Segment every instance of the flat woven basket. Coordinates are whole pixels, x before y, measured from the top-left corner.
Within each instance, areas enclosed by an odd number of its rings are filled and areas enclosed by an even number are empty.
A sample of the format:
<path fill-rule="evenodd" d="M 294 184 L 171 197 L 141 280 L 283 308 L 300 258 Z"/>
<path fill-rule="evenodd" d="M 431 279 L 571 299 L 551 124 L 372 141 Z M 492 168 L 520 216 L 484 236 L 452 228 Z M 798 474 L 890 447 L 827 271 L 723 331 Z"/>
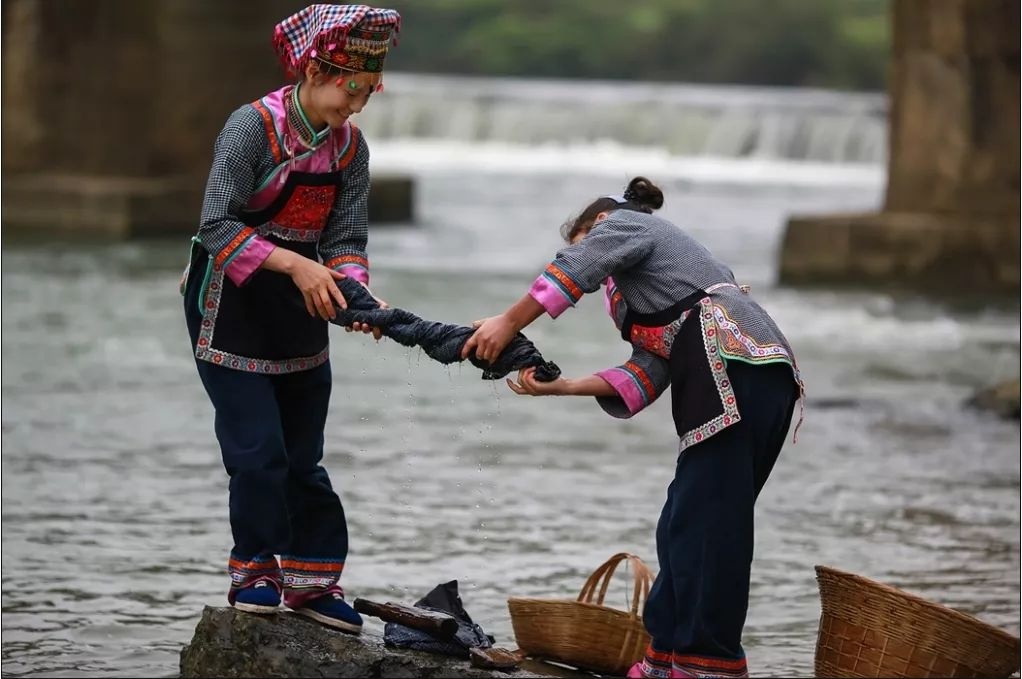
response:
<path fill-rule="evenodd" d="M 860 576 L 816 565 L 822 608 L 815 658 L 816 677 L 1007 677 L 1019 669 L 1020 643 L 1018 638 L 967 615 Z"/>
<path fill-rule="evenodd" d="M 597 672 L 623 676 L 634 663 L 640 662 L 650 639 L 643 625 L 641 612 L 653 580 L 652 572 L 638 557 L 624 552 L 613 556 L 589 576 L 576 600 L 523 598 L 509 598 L 508 605 L 517 644 L 526 654 Z M 616 567 L 623 561 L 627 561 L 631 567 L 633 586 L 630 610 L 626 612 L 602 605 Z"/>

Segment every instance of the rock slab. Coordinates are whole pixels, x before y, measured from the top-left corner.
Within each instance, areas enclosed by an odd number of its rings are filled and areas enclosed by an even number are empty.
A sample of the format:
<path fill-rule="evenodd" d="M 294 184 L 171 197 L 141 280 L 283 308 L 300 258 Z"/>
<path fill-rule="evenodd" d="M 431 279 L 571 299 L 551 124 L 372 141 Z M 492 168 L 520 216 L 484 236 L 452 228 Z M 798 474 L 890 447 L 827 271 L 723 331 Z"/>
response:
<path fill-rule="evenodd" d="M 232 608 L 219 608 L 206 606 L 191 641 L 180 653 L 180 677 L 346 677 L 354 679 L 385 677 L 429 678 L 444 677 L 473 679 L 558 677 L 577 676 L 560 668 L 542 663 L 526 662 L 518 671 L 508 672 L 472 668 L 468 660 L 385 647 L 382 637 L 366 632 L 359 636 L 344 634 L 290 612 L 264 616 L 239 612 Z"/>

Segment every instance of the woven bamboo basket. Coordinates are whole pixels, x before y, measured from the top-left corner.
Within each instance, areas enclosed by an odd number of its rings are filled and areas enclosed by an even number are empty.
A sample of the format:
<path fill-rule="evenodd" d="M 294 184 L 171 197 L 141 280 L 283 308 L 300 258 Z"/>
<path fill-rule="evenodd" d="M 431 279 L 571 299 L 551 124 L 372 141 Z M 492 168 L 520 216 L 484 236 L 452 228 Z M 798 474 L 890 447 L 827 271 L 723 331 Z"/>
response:
<path fill-rule="evenodd" d="M 597 672 L 623 676 L 633 664 L 640 661 L 649 642 L 649 637 L 643 625 L 641 607 L 647 598 L 653 579 L 650 569 L 635 555 L 619 553 L 610 558 L 589 576 L 576 600 L 509 598 L 508 603 L 517 645 L 529 656 L 542 658 Z M 621 561 L 627 561 L 631 567 L 633 583 L 630 610 L 626 612 L 603 605 L 611 579 Z"/>
<path fill-rule="evenodd" d="M 1019 668 L 1020 654 L 1019 639 L 963 613 L 927 601 L 921 598 L 856 575 L 817 565 L 816 570 L 822 605 L 822 611 L 815 657 L 815 673 L 817 677 L 1007 677 Z"/>

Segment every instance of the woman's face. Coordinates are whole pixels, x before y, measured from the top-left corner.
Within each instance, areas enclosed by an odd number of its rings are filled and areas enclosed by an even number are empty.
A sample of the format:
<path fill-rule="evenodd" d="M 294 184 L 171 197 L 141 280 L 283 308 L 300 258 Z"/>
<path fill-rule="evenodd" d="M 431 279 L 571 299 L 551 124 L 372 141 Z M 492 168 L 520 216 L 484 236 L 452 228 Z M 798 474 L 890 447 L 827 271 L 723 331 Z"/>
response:
<path fill-rule="evenodd" d="M 581 241 L 588 234 L 590 229 L 589 228 L 578 231 L 571 239 L 570 244 L 573 245 Z"/>
<path fill-rule="evenodd" d="M 603 220 L 608 216 L 608 212 L 600 212 L 594 219 L 593 224 L 586 228 L 579 230 L 571 239 L 569 243 L 573 245 L 585 238 L 594 226 Z"/>
<path fill-rule="evenodd" d="M 310 87 L 309 98 L 315 117 L 321 119 L 330 127 L 336 129 L 342 127 L 349 117 L 362 111 L 382 80 L 382 74 L 362 72 L 343 72 L 338 76 L 330 76 L 318 73 L 306 80 Z"/>

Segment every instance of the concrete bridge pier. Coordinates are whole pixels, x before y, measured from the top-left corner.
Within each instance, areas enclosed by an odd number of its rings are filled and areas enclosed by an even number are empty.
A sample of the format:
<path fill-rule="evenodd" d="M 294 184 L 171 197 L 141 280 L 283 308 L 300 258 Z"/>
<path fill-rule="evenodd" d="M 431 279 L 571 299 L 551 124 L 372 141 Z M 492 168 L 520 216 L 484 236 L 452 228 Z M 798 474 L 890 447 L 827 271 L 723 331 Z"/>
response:
<path fill-rule="evenodd" d="M 892 0 L 893 40 L 889 80 L 890 97 L 888 183 L 883 207 L 879 213 L 791 217 L 781 251 L 780 276 L 782 284 L 902 288 L 937 294 L 1018 294 L 1020 286 L 1020 133 L 1019 37 L 1020 7 L 1017 0 Z"/>

